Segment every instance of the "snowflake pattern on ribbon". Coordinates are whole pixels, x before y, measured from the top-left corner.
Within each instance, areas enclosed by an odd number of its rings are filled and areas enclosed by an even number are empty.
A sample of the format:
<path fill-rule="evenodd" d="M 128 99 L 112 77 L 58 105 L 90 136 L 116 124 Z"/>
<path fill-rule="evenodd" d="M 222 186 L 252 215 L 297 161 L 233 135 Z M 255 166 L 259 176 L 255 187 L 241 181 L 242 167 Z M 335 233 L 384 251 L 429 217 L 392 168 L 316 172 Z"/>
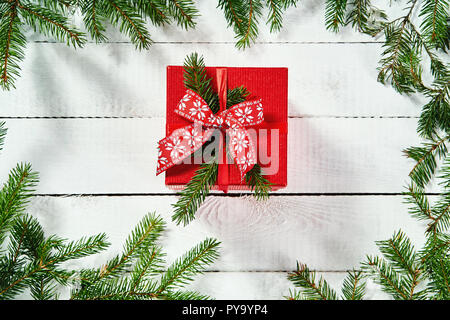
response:
<path fill-rule="evenodd" d="M 193 122 L 192 124 L 174 131 L 167 137 L 158 142 L 158 150 L 157 175 L 177 164 L 200 148 L 205 142 L 209 140 L 215 130 L 220 129 L 225 130 L 230 137 L 229 148 L 230 153 L 238 167 L 241 174 L 241 179 L 243 179 L 246 173 L 251 170 L 256 162 L 256 155 L 252 139 L 245 127 L 257 125 L 264 121 L 263 107 L 261 100 L 246 101 L 233 106 L 232 107 L 217 114 L 213 114 L 206 102 L 196 93 L 191 90 L 187 90 L 185 94 L 178 104 L 175 113 Z"/>

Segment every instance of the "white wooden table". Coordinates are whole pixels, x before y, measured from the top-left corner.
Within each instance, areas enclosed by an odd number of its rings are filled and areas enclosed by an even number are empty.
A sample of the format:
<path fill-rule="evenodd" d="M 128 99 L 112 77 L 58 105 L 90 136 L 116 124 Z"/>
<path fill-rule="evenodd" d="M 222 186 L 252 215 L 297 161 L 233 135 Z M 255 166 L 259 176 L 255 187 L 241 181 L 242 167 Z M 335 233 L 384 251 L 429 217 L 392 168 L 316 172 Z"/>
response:
<path fill-rule="evenodd" d="M 307 263 L 312 269 L 320 271 L 335 287 L 339 287 L 347 270 L 357 266 L 366 254 L 377 252 L 374 241 L 387 238 L 400 227 L 417 243 L 423 242 L 423 228 L 409 216 L 401 194 L 407 182 L 407 175 L 413 163 L 401 154 L 403 149 L 419 142 L 415 129 L 423 99 L 403 96 L 375 81 L 382 43 L 347 29 L 337 35 L 324 30 L 324 1 L 304 0 L 287 12 L 284 31 L 271 35 L 267 26 L 262 23 L 258 42 L 245 52 L 235 49 L 233 35 L 215 1 L 201 0 L 198 5 L 201 13 L 196 30 L 187 32 L 173 27 L 151 28 L 154 44 L 149 51 L 137 52 L 126 39 L 116 32 L 111 32 L 111 42 L 103 44 L 88 43 L 83 50 L 74 50 L 31 33 L 21 76 L 16 90 L 0 93 L 0 117 L 6 120 L 9 130 L 1 161 L 0 178 L 5 179 L 10 168 L 20 161 L 31 161 L 41 180 L 29 211 L 39 219 L 48 234 L 54 233 L 72 239 L 101 232 L 107 232 L 112 245 L 107 252 L 74 263 L 74 267 L 99 265 L 119 251 L 126 236 L 145 213 L 155 211 L 169 223 L 164 243 L 169 262 L 209 235 L 222 241 L 220 260 L 192 284 L 193 288 L 220 299 L 281 299 L 292 285 L 286 280 L 287 272 L 294 269 L 297 260 Z M 198 213 L 198 219 L 185 228 L 171 223 L 172 205 L 177 199 L 173 192 L 165 187 L 163 175 L 155 178 L 156 142 L 164 136 L 166 65 L 181 65 L 185 56 L 194 51 L 204 55 L 207 65 L 242 66 L 273 66 L 289 68 L 289 123 L 288 188 L 278 191 L 266 204 L 257 203 L 250 197 L 210 196 Z M 374 285 L 369 285 L 368 299 L 384 297 Z"/>

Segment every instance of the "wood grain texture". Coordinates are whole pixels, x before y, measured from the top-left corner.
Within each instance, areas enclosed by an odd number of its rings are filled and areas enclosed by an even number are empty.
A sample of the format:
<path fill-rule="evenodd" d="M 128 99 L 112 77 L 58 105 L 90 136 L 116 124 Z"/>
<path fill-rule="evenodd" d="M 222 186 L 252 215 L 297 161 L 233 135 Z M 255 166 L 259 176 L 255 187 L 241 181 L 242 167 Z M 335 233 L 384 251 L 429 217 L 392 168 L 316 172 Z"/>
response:
<path fill-rule="evenodd" d="M 234 198 L 210 196 L 197 213 L 197 219 L 186 227 L 177 226 L 170 220 L 173 213 L 171 205 L 178 199 L 173 196 L 125 196 L 121 197 L 37 197 L 33 199 L 29 212 L 36 216 L 46 228 L 47 234 L 57 233 L 62 237 L 74 239 L 103 232 L 107 234 L 112 246 L 104 253 L 72 262 L 70 266 L 76 268 L 97 266 L 119 253 L 128 234 L 141 218 L 148 212 L 156 211 L 167 223 L 167 231 L 162 240 L 169 264 L 187 250 L 207 237 L 213 237 L 221 240 L 220 259 L 208 270 L 213 271 L 241 272 L 264 271 L 284 271 L 293 270 L 297 260 L 306 263 L 313 269 L 323 271 L 342 271 L 357 267 L 367 254 L 378 253 L 373 241 L 387 239 L 397 230 L 401 228 L 409 235 L 414 243 L 421 245 L 423 241 L 423 226 L 408 215 L 406 206 L 401 196 L 291 196 L 273 197 L 266 202 L 258 202 L 252 197 L 238 197 Z"/>
<path fill-rule="evenodd" d="M 185 57 L 194 51 L 204 55 L 206 63 L 211 66 L 289 67 L 289 116 L 296 117 L 414 117 L 420 113 L 420 108 L 424 103 L 424 99 L 399 95 L 391 88 L 376 82 L 378 61 L 381 53 L 381 44 L 304 44 L 292 43 L 283 45 L 269 44 L 258 44 L 245 51 L 238 51 L 233 44 L 213 43 L 209 44 L 177 43 L 156 44 L 148 51 L 137 52 L 129 43 L 89 44 L 83 49 L 74 50 L 61 44 L 51 43 L 31 43 L 26 50 L 26 58 L 22 66 L 22 77 L 16 82 L 17 90 L 0 93 L 0 117 L 165 117 L 166 103 L 166 65 L 182 65 Z"/>
<path fill-rule="evenodd" d="M 0 177 L 6 178 L 9 168 L 21 161 L 29 161 L 40 174 L 41 182 L 38 188 L 38 194 L 62 194 L 163 193 L 173 193 L 164 184 L 164 175 L 156 176 L 156 142 L 163 137 L 165 120 L 161 118 L 149 119 L 32 119 L 8 120 L 7 124 L 9 128 L 6 145 L 2 158 L 2 166 Z M 419 141 L 415 134 L 416 119 L 355 119 L 306 118 L 289 120 L 288 161 L 288 187 L 279 191 L 291 193 L 399 193 L 404 191 L 407 175 L 413 163 L 402 155 L 401 150 Z"/>
<path fill-rule="evenodd" d="M 295 289 L 292 285 L 286 278 L 287 273 L 281 272 L 219 272 L 215 273 L 207 273 L 199 277 L 189 288 L 198 290 L 220 299 L 234 299 L 275 300 L 280 300 L 289 295 L 289 289 Z M 344 272 L 319 272 L 318 275 L 323 276 L 332 288 L 340 295 L 342 286 L 346 273 Z M 381 291 L 378 285 L 369 280 L 367 283 L 365 298 L 369 300 L 381 300 L 390 299 L 389 296 Z"/>

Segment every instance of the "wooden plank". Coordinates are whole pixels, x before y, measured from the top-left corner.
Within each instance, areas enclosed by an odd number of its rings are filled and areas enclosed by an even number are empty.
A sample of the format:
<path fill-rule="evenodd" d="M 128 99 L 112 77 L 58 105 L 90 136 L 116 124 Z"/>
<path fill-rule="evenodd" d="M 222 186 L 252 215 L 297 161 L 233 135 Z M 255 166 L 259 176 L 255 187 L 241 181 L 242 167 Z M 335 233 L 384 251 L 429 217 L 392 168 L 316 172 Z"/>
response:
<path fill-rule="evenodd" d="M 38 188 L 38 193 L 47 194 L 174 193 L 164 186 L 164 173 L 156 178 L 156 142 L 164 136 L 164 118 L 152 119 L 16 119 L 7 121 L 8 133 L 5 150 L 3 151 L 0 177 L 5 179 L 11 167 L 21 161 L 30 161 L 41 176 L 41 182 Z M 402 156 L 402 149 L 418 143 L 418 138 L 415 132 L 416 119 L 350 119 L 307 118 L 289 120 L 288 165 L 288 187 L 279 191 L 291 193 L 396 193 L 403 192 L 409 170 L 414 163 Z"/>
<path fill-rule="evenodd" d="M 94 267 L 100 265 L 120 251 L 127 236 L 140 219 L 148 212 L 156 211 L 167 223 L 167 230 L 162 240 L 169 264 L 187 250 L 207 237 L 213 237 L 221 240 L 220 259 L 208 270 L 213 271 L 244 272 L 251 271 L 279 271 L 294 270 L 297 260 L 308 264 L 311 269 L 322 271 L 345 271 L 359 266 L 365 255 L 378 253 L 374 241 L 387 239 L 400 228 L 408 234 L 414 243 L 420 246 L 424 239 L 423 234 L 425 227 L 408 215 L 407 208 L 401 196 L 293 196 L 273 197 L 265 202 L 258 202 L 252 197 L 209 197 L 197 213 L 197 219 L 186 227 L 176 225 L 170 220 L 173 213 L 171 205 L 178 199 L 173 196 L 126 196 L 122 197 L 33 197 L 29 212 L 38 218 L 48 235 L 55 233 L 64 238 L 74 239 L 103 232 L 107 234 L 112 246 L 102 254 L 71 262 L 71 268 Z"/>
<path fill-rule="evenodd" d="M 17 82 L 17 89 L 0 94 L 0 117 L 165 117 L 166 91 L 166 65 L 181 65 L 186 55 L 195 51 L 204 55 L 207 65 L 289 67 L 289 115 L 295 117 L 413 117 L 418 115 L 425 100 L 417 97 L 409 98 L 398 94 L 391 88 L 378 83 L 376 70 L 381 51 L 381 44 L 308 44 L 294 43 L 282 45 L 270 44 L 258 44 L 245 51 L 238 51 L 231 43 L 171 43 L 157 44 L 149 51 L 138 52 L 128 43 L 116 43 L 99 45 L 89 44 L 84 48 L 76 51 L 61 44 L 51 43 L 30 43 L 26 50 L 26 58 L 22 65 L 22 76 Z"/>

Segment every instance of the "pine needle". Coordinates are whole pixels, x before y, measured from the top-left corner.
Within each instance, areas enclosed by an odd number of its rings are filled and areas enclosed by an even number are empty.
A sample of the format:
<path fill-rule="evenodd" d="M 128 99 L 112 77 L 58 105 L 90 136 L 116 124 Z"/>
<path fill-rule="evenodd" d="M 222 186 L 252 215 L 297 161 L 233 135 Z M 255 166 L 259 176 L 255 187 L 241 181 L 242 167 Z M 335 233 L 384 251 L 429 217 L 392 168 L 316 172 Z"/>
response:
<path fill-rule="evenodd" d="M 319 281 L 320 282 L 316 283 L 316 273 L 310 271 L 306 265 L 301 264 L 297 263 L 297 270 L 289 274 L 288 278 L 295 286 L 301 290 L 301 295 L 303 299 L 310 300 L 336 300 L 337 296 L 334 290 L 330 287 L 328 283 L 324 278 L 320 277 Z M 296 296 L 298 297 L 298 293 Z"/>
<path fill-rule="evenodd" d="M 213 163 L 201 164 L 199 169 L 195 173 L 193 177 L 180 194 L 180 199 L 173 205 L 174 213 L 172 216 L 172 220 L 179 224 L 187 225 L 195 218 L 195 214 L 199 207 L 205 199 L 210 189 L 216 183 L 218 172 L 218 164 L 214 162 Z"/>
<path fill-rule="evenodd" d="M 259 164 L 255 164 L 251 170 L 245 175 L 245 179 L 246 183 L 254 193 L 257 200 L 265 200 L 269 198 L 269 193 L 272 189 L 273 184 L 267 179 L 263 177 L 261 172 L 261 168 Z"/>

